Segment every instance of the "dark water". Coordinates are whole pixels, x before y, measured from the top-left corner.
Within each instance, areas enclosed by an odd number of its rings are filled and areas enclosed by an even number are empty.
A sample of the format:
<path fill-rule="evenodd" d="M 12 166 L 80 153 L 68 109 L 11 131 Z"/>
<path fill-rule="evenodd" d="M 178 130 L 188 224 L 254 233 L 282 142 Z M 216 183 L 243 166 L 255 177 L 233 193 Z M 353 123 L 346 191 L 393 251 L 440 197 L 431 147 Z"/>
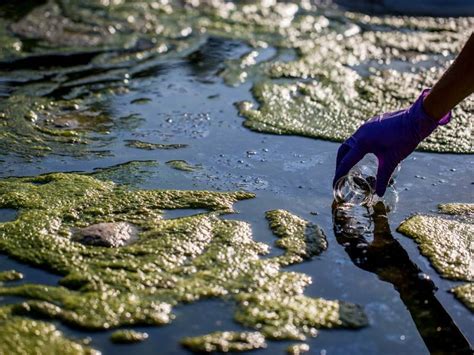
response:
<path fill-rule="evenodd" d="M 442 0 L 420 0 L 416 1 L 404 0 L 334 0 L 334 2 L 350 10 L 355 11 L 369 12 L 376 14 L 397 14 L 404 15 L 427 16 L 439 16 L 443 17 L 456 16 L 474 16 L 474 3 L 470 0 L 452 0 L 448 1 Z"/>
<path fill-rule="evenodd" d="M 9 222 L 15 220 L 17 216 L 18 212 L 16 209 L 6 208 L 0 208 L 0 223 L 5 222 Z"/>
<path fill-rule="evenodd" d="M 0 176 L 34 175 L 54 171 L 91 171 L 101 168 L 136 160 L 156 160 L 160 165 L 147 168 L 146 178 L 135 180 L 140 188 L 224 190 L 244 189 L 257 193 L 257 198 L 236 204 L 239 214 L 224 217 L 251 222 L 255 240 L 272 245 L 275 241 L 264 218 L 265 211 L 278 208 L 286 209 L 321 226 L 328 237 L 329 249 L 311 261 L 287 268 L 310 275 L 314 281 L 306 290 L 307 295 L 347 301 L 363 305 L 370 319 L 370 326 L 360 330 L 321 330 L 318 337 L 309 340 L 312 354 L 426 354 L 435 345 L 438 322 L 446 322 L 440 337 L 452 336 L 454 345 L 463 343 L 462 332 L 472 343 L 474 339 L 472 314 L 447 291 L 458 283 L 440 278 L 425 257 L 421 256 L 414 242 L 396 232 L 396 228 L 403 219 L 416 212 L 432 212 L 440 202 L 473 202 L 474 158 L 470 155 L 415 153 L 404 162 L 397 181 L 400 197 L 397 210 L 389 215 L 388 224 L 383 228 L 382 238 L 390 238 L 390 247 L 377 252 L 367 251 L 370 256 L 367 262 L 361 261 L 356 247 L 333 232 L 331 181 L 338 144 L 295 136 L 279 136 L 255 133 L 244 128 L 233 103 L 240 100 L 252 100 L 250 83 L 234 88 L 226 86 L 217 74 L 224 59 L 237 58 L 249 48 L 239 42 L 210 39 L 205 46 L 185 58 L 167 60 L 144 77 L 132 82 L 132 92 L 111 98 L 105 105 L 114 118 L 137 114 L 144 118 L 134 130 L 114 130 L 115 137 L 106 148 L 113 153 L 100 159 L 51 156 L 30 164 L 8 156 L 0 164 Z M 186 352 L 179 346 L 179 339 L 184 336 L 204 334 L 211 331 L 242 329 L 232 318 L 234 305 L 224 300 L 209 300 L 174 308 L 176 319 L 169 325 L 161 327 L 136 327 L 150 334 L 148 341 L 134 345 L 114 345 L 109 341 L 110 332 L 84 332 L 57 325 L 71 337 L 92 337 L 91 345 L 107 354 L 126 354 L 132 352 L 146 354 Z M 25 274 L 24 282 L 57 284 L 57 276 L 20 264 L 2 255 L 0 259 L 0 270 L 15 269 Z M 126 139 L 140 139 L 151 142 L 187 144 L 183 149 L 149 151 L 125 147 Z M 177 171 L 164 163 L 170 160 L 185 160 L 190 163 L 202 165 L 202 169 L 192 172 Z M 268 348 L 258 353 L 282 353 L 290 342 L 269 342 Z M 165 211 L 166 219 L 201 212 L 197 210 Z M 428 275 L 433 283 L 417 281 L 418 272 Z M 0 210 L 0 220 L 15 218 L 8 211 Z M 385 264 L 378 259 L 385 252 L 393 263 Z M 138 105 L 130 102 L 142 98 L 152 99 L 147 103 Z M 421 306 L 417 303 L 421 297 L 429 300 L 428 304 Z M 274 49 L 265 49 L 263 55 L 270 55 Z"/>

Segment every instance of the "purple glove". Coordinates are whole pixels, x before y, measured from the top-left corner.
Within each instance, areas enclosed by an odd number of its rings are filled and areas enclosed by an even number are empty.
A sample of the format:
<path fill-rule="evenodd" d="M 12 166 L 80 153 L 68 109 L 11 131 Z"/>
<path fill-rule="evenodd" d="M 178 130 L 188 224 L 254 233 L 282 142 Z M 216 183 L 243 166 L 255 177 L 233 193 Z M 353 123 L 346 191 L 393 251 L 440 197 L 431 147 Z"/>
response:
<path fill-rule="evenodd" d="M 424 111 L 423 102 L 424 97 L 428 95 L 430 89 L 425 89 L 413 105 L 407 109 L 374 117 L 366 122 L 348 139 L 340 146 L 337 156 L 336 174 L 334 178 L 333 185 L 343 176 L 368 153 L 374 153 L 378 159 L 378 169 L 376 179 L 376 194 L 383 197 L 389 181 L 394 170 L 400 162 L 416 149 L 418 144 L 435 130 L 437 126 L 447 124 L 451 118 L 451 112 L 444 116 L 439 122 Z"/>

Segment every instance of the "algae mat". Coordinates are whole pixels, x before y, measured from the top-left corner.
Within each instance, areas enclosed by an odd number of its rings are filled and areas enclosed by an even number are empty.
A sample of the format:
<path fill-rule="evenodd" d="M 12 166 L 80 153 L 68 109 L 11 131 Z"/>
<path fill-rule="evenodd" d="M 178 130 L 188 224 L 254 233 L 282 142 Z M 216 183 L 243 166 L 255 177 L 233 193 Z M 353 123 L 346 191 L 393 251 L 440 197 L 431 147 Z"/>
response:
<path fill-rule="evenodd" d="M 474 22 L 472 18 L 445 19 L 388 16 L 376 17 L 313 6 L 307 1 L 288 3 L 273 1 L 258 1 L 251 4 L 216 1 L 130 1 L 106 2 L 67 0 L 52 0 L 33 8 L 20 18 L 4 16 L 0 20 L 1 57 L 0 76 L 7 85 L 7 91 L 0 100 L 0 123 L 4 129 L 0 137 L 0 152 L 33 159 L 47 155 L 102 156 L 109 154 L 110 134 L 135 127 L 140 124 L 138 117 L 117 117 L 105 108 L 113 96 L 135 90 L 165 59 L 186 57 L 201 47 L 209 36 L 239 40 L 254 48 L 239 59 L 227 61 L 221 74 L 229 85 L 237 85 L 248 80 L 254 84 L 253 93 L 261 107 L 253 109 L 249 103 L 239 103 L 240 112 L 246 119 L 244 125 L 252 130 L 281 134 L 295 134 L 336 141 L 344 140 L 365 120 L 379 113 L 399 109 L 413 102 L 422 88 L 433 84 L 470 34 Z M 474 153 L 471 124 L 474 105 L 472 97 L 455 110 L 455 119 L 447 126 L 439 128 L 431 137 L 420 145 L 421 150 L 441 152 Z M 258 59 L 260 50 L 268 46 L 293 53 L 292 58 L 283 60 L 277 55 L 265 60 Z M 161 142 L 152 143 L 133 141 L 132 146 L 143 149 L 166 148 Z M 131 103 L 145 105 L 150 102 L 149 98 L 137 98 Z M 181 146 L 179 141 L 172 146 Z"/>
<path fill-rule="evenodd" d="M 312 278 L 302 273 L 282 271 L 281 267 L 289 262 L 284 258 L 260 258 L 268 252 L 268 245 L 253 241 L 250 226 L 244 222 L 219 219 L 219 214 L 233 212 L 233 202 L 254 197 L 252 193 L 240 192 L 223 193 L 200 191 L 146 190 L 132 190 L 87 175 L 69 174 L 51 174 L 28 178 L 11 178 L 0 181 L 0 206 L 20 210 L 16 220 L 0 224 L 0 251 L 20 261 L 44 268 L 63 276 L 59 286 L 28 284 L 0 287 L 0 295 L 24 296 L 28 301 L 12 306 L 3 306 L 5 325 L 19 317 L 38 316 L 59 320 L 71 326 L 98 330 L 135 325 L 161 325 L 171 322 L 174 317 L 172 307 L 180 303 L 194 302 L 207 298 L 232 298 L 236 303 L 235 321 L 257 330 L 262 337 L 273 339 L 294 339 L 303 340 L 308 336 L 316 336 L 318 328 L 358 328 L 367 325 L 367 319 L 361 307 L 341 301 L 307 297 L 302 293 Z M 99 223 L 125 223 L 133 224 L 139 231 L 138 240 L 126 246 L 112 248 L 82 245 L 71 238 L 75 229 Z M 286 211 L 278 211 L 286 217 L 277 227 L 276 233 L 285 235 L 286 243 L 279 245 L 291 254 L 315 249 L 306 245 L 302 232 L 307 225 L 318 233 L 319 239 L 323 238 L 323 248 L 318 248 L 317 254 L 324 249 L 325 240 L 320 230 Z M 204 209 L 210 212 L 175 219 L 162 219 L 163 209 L 181 209 Z M 135 341 L 136 337 L 127 335 L 113 338 Z M 12 273 L 6 273 L 2 279 L 8 280 L 17 277 Z M 7 350 L 12 350 L 9 343 L 1 343 Z M 290 239 L 291 233 L 295 233 L 295 240 Z M 11 335 L 6 327 L 5 336 Z M 40 322 L 37 327 L 47 326 Z"/>
<path fill-rule="evenodd" d="M 418 243 L 422 254 L 428 257 L 434 267 L 443 277 L 455 280 L 466 281 L 470 283 L 457 287 L 452 290 L 455 295 L 469 308 L 473 310 L 474 299 L 472 287 L 474 279 L 474 267 L 472 255 L 474 254 L 474 204 L 459 204 L 453 203 L 440 205 L 439 209 L 442 214 L 438 216 L 418 215 L 413 216 L 405 221 L 399 226 L 398 231 L 407 235 L 412 238 Z"/>

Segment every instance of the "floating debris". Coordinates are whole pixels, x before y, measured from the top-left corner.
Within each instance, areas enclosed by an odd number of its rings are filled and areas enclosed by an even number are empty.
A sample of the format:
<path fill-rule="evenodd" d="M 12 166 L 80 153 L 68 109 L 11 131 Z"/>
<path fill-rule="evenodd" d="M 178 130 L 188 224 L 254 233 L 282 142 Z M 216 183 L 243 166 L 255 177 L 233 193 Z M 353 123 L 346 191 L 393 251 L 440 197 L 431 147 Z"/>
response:
<path fill-rule="evenodd" d="M 1 271 L 0 274 L 0 282 L 16 281 L 19 280 L 23 279 L 23 274 L 14 270 L 9 270 L 7 271 Z"/>
<path fill-rule="evenodd" d="M 265 337 L 260 332 L 232 332 L 229 331 L 225 332 L 216 332 L 206 335 L 194 337 L 186 337 L 181 340 L 181 344 L 194 352 L 225 352 L 248 351 L 257 349 L 261 349 L 266 347 Z"/>
<path fill-rule="evenodd" d="M 473 312 L 474 312 L 474 283 L 470 283 L 466 284 L 456 287 L 452 289 L 451 290 L 460 301 L 465 304 L 465 306 Z"/>
<path fill-rule="evenodd" d="M 187 147 L 187 145 L 185 144 L 163 144 L 146 142 L 138 140 L 125 140 L 126 144 L 126 146 L 139 149 L 148 150 L 154 150 L 163 149 L 167 150 L 172 149 L 179 149 Z"/>
<path fill-rule="evenodd" d="M 448 204 L 441 204 L 437 207 L 441 213 L 453 215 L 464 215 L 473 216 L 474 218 L 474 204 L 470 203 L 452 203 Z"/>
<path fill-rule="evenodd" d="M 110 339 L 114 343 L 122 343 L 120 344 L 135 343 L 144 341 L 148 338 L 148 334 L 143 332 L 139 332 L 131 330 L 118 330 L 114 332 L 113 332 Z"/>
<path fill-rule="evenodd" d="M 292 355 L 299 355 L 304 353 L 309 352 L 310 348 L 308 344 L 304 344 L 298 344 L 290 345 L 287 349 L 287 354 Z"/>
<path fill-rule="evenodd" d="M 159 163 L 153 160 L 145 160 L 141 161 L 132 161 L 103 168 L 96 168 L 90 175 L 97 179 L 105 181 L 112 181 L 121 185 L 136 186 L 150 179 L 155 173 L 156 169 L 159 165 Z"/>
<path fill-rule="evenodd" d="M 167 161 L 166 164 L 174 169 L 188 172 L 192 172 L 201 168 L 201 166 L 199 165 L 192 165 L 187 162 L 183 160 L 170 160 L 172 161 Z"/>

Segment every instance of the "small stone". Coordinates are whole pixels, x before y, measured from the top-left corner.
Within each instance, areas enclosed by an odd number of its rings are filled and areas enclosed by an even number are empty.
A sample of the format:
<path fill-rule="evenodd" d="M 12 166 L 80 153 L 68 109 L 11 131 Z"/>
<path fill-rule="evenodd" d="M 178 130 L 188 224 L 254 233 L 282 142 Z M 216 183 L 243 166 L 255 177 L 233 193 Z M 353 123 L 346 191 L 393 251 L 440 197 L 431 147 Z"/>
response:
<path fill-rule="evenodd" d="M 86 245 L 108 247 L 118 247 L 130 244 L 139 239 L 137 236 L 138 232 L 137 228 L 130 224 L 125 222 L 114 222 L 112 223 L 100 223 L 76 230 L 73 235 L 72 239 L 82 244 Z"/>

